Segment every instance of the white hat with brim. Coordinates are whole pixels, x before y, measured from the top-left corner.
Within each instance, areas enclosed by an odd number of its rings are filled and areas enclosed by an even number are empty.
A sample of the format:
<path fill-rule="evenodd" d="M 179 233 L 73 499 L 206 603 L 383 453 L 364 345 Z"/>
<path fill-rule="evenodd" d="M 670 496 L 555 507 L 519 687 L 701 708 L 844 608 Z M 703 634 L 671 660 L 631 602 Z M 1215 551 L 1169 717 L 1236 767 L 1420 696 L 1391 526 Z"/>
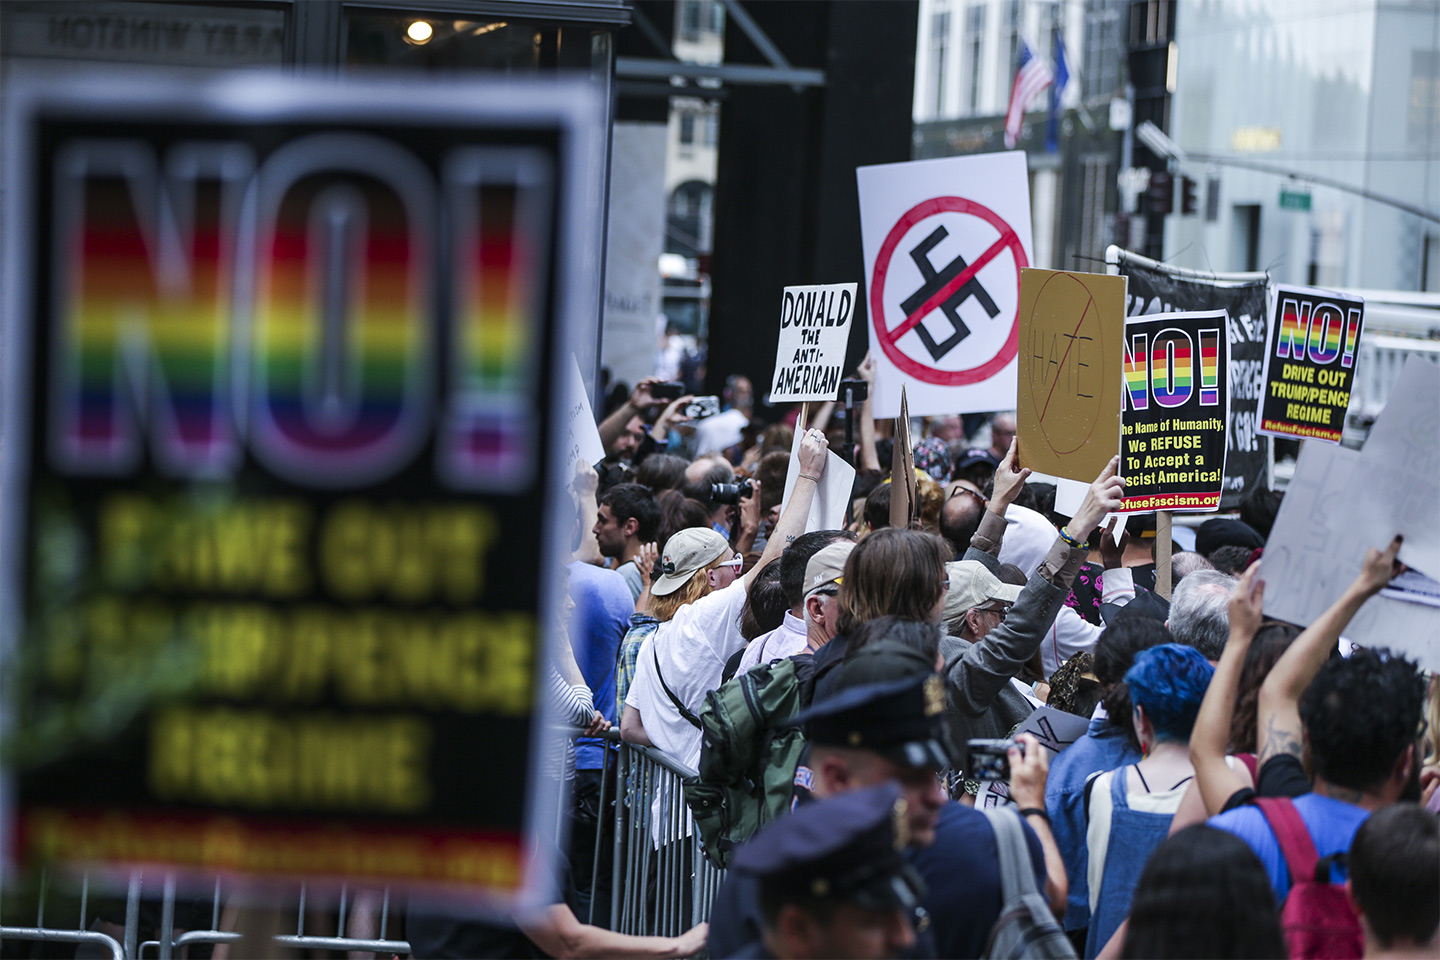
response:
<path fill-rule="evenodd" d="M 661 557 L 661 576 L 652 583 L 650 591 L 653 596 L 665 596 L 678 589 L 690 580 L 692 576 L 724 554 L 729 548 L 729 542 L 713 529 L 695 527 L 682 529 L 673 535 L 665 545 Z"/>

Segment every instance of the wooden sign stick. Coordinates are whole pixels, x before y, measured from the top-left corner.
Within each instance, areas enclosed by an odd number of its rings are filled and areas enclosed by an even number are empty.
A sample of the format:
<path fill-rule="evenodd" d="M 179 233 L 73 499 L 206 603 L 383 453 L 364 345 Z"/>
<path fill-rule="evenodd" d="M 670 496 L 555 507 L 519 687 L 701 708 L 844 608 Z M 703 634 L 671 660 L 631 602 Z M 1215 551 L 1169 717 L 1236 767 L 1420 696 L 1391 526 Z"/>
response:
<path fill-rule="evenodd" d="M 1172 590 L 1171 561 L 1172 541 L 1171 537 L 1172 515 L 1170 511 L 1157 511 L 1156 516 L 1155 575 L 1156 592 L 1165 599 L 1170 600 Z"/>

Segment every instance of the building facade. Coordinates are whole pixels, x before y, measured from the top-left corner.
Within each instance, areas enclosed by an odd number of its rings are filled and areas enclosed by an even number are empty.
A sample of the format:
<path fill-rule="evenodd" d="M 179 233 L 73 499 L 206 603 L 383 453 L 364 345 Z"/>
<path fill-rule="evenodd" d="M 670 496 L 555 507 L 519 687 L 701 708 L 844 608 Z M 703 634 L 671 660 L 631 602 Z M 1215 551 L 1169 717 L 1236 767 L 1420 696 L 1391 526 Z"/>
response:
<path fill-rule="evenodd" d="M 1268 270 L 1277 280 L 1326 286 L 1415 291 L 1440 290 L 1440 222 L 1358 194 L 1361 190 L 1430 212 L 1440 211 L 1440 4 L 1410 2 L 1309 0 L 1189 0 L 1178 5 L 1180 43 L 1171 135 L 1190 159 L 1175 166 L 1202 185 L 1196 215 L 1170 215 L 1165 232 L 1164 253 L 1172 262 L 1201 270 Z"/>

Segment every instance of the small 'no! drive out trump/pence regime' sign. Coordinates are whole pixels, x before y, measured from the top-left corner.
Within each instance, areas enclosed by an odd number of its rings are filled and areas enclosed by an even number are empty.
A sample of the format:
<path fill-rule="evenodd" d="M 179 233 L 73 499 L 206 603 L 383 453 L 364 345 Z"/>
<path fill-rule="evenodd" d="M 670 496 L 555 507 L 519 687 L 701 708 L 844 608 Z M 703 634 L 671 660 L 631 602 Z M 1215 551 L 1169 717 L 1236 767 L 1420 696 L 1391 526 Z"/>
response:
<path fill-rule="evenodd" d="M 770 398 L 771 402 L 818 401 L 835 399 L 843 372 L 850 326 L 853 317 L 857 283 L 784 287 L 780 328 L 775 369 Z"/>

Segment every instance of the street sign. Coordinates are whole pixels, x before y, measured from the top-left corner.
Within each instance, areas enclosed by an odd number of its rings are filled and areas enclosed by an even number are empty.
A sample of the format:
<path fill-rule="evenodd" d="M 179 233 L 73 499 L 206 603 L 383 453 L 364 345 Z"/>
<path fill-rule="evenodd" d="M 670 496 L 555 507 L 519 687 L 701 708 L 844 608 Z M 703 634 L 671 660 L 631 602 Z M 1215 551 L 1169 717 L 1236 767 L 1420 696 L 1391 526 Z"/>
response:
<path fill-rule="evenodd" d="M 858 168 L 857 172 L 865 253 L 871 353 L 876 360 L 875 415 L 882 418 L 898 415 L 901 385 L 906 386 L 910 412 L 917 415 L 1010 409 L 1015 404 L 1019 271 L 1030 264 L 1030 217 L 1025 161 L 1019 152 Z"/>
<path fill-rule="evenodd" d="M 1311 209 L 1311 193 L 1307 191 L 1290 191 L 1282 186 L 1279 197 L 1279 206 L 1283 209 L 1309 212 Z"/>

